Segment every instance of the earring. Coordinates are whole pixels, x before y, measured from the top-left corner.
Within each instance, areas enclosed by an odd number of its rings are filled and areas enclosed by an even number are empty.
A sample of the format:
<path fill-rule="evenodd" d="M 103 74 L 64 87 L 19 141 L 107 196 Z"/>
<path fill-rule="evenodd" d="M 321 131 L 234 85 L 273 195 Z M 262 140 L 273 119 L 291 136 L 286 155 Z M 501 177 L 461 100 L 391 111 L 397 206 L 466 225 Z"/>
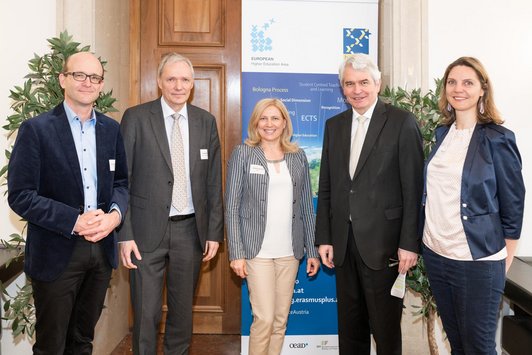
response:
<path fill-rule="evenodd" d="M 450 112 L 452 111 L 452 107 L 449 102 L 447 105 L 447 111 Z"/>
<path fill-rule="evenodd" d="M 484 109 L 484 104 L 482 98 L 481 98 L 479 102 L 479 110 L 480 114 L 484 114 L 485 110 Z"/>

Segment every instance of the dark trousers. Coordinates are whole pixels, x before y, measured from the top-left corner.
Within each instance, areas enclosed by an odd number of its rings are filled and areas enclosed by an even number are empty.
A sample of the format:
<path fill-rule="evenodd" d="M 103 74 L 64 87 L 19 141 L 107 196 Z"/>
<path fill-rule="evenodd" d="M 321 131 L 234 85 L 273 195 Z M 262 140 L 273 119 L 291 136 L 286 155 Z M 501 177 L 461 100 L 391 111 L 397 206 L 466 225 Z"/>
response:
<path fill-rule="evenodd" d="M 458 261 L 439 256 L 424 245 L 423 250 L 423 256 L 430 284 L 447 337 L 450 343 L 453 355 L 465 354 L 469 355 L 478 354 L 496 354 L 496 348 L 495 337 L 499 308 L 505 284 L 505 260 L 495 261 Z"/>
<path fill-rule="evenodd" d="M 398 274 L 397 266 L 380 270 L 373 270 L 367 267 L 362 260 L 355 242 L 351 228 L 349 228 L 349 235 L 346 255 L 343 265 L 335 267 L 336 273 L 336 283 L 338 307 L 339 350 L 341 355 L 370 354 L 370 347 L 371 343 L 370 334 L 372 334 L 376 343 L 378 354 L 401 354 L 402 348 L 400 323 L 401 319 L 403 300 L 390 295 L 391 288 Z"/>
<path fill-rule="evenodd" d="M 141 252 L 142 260 L 136 260 L 137 269 L 131 270 L 130 277 L 132 302 L 134 310 L 133 348 L 134 354 L 151 355 L 156 353 L 158 332 L 162 309 L 162 292 L 164 281 L 166 276 L 167 302 L 168 309 L 165 328 L 164 349 L 164 354 L 188 354 L 192 333 L 192 312 L 193 300 L 201 265 L 202 251 L 197 231 L 195 218 L 190 218 L 182 221 L 174 222 L 169 221 L 165 234 L 158 248 L 152 252 Z"/>
<path fill-rule="evenodd" d="M 66 269 L 57 280 L 50 282 L 32 280 L 33 294 L 36 311 L 36 341 L 33 347 L 33 354 L 59 355 L 64 354 L 91 354 L 94 335 L 94 329 L 102 311 L 106 293 L 111 277 L 112 269 L 100 244 L 88 242 L 82 239 L 78 239 L 70 261 Z"/>

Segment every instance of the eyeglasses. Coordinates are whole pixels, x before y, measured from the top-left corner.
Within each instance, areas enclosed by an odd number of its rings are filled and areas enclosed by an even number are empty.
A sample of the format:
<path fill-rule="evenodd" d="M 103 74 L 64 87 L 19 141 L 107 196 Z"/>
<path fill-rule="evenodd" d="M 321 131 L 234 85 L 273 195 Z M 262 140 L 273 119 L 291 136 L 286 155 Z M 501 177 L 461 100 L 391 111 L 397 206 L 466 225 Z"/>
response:
<path fill-rule="evenodd" d="M 85 81 L 87 77 L 88 77 L 91 83 L 94 84 L 99 84 L 105 79 L 103 78 L 105 77 L 94 74 L 89 75 L 83 72 L 64 72 L 63 75 L 68 76 L 68 75 L 72 75 L 73 79 L 77 81 L 81 82 Z"/>

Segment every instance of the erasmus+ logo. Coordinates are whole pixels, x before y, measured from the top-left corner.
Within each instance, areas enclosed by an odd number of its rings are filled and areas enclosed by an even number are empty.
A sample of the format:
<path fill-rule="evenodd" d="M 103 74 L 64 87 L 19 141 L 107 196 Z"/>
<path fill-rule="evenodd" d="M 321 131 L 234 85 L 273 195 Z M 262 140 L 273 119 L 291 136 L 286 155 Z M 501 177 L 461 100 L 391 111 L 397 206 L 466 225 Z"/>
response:
<path fill-rule="evenodd" d="M 343 28 L 343 54 L 351 54 L 360 53 L 369 54 L 369 37 L 371 34 L 368 29 L 358 28 Z"/>
<path fill-rule="evenodd" d="M 251 36 L 251 48 L 252 52 L 267 52 L 272 50 L 272 39 L 267 36 L 268 31 L 275 22 L 273 18 L 262 25 L 261 26 L 257 25 L 252 25 Z"/>

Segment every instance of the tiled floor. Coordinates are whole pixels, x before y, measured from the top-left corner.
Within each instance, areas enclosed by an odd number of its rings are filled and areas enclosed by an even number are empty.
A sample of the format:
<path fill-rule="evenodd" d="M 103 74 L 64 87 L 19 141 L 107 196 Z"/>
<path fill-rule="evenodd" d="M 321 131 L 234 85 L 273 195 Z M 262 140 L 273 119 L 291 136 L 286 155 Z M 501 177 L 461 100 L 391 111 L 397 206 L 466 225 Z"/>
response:
<path fill-rule="evenodd" d="M 240 354 L 240 335 L 211 335 L 195 334 L 193 336 L 189 355 L 203 355 L 207 354 L 218 355 L 236 355 Z M 110 355 L 129 355 L 133 353 L 131 349 L 131 335 L 127 335 Z M 162 335 L 159 341 L 157 354 L 163 354 L 162 349 Z"/>

